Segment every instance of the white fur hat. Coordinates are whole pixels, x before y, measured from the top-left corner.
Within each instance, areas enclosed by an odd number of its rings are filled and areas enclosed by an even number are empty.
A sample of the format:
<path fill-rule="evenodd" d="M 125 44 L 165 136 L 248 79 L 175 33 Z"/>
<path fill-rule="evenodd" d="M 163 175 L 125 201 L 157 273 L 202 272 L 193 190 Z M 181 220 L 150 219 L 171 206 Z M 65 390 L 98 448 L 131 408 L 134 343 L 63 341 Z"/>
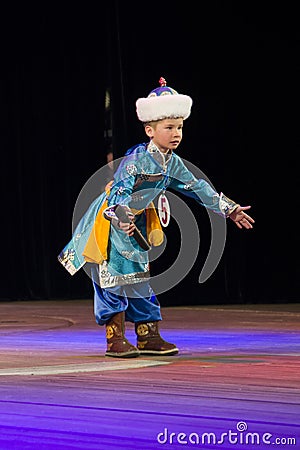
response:
<path fill-rule="evenodd" d="M 152 121 L 161 120 L 167 118 L 177 118 L 182 117 L 184 120 L 189 117 L 191 111 L 192 101 L 191 97 L 177 93 L 174 89 L 167 87 L 165 79 L 161 77 L 159 81 L 160 87 L 151 91 L 147 98 L 139 98 L 136 102 L 136 111 L 139 120 L 145 123 Z"/>

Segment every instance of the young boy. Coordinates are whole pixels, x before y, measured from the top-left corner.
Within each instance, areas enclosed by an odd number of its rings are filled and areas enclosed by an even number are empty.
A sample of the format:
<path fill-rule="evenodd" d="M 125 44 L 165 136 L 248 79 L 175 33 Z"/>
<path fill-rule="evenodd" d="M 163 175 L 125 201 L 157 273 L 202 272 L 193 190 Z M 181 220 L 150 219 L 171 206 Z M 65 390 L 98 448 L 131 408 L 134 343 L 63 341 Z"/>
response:
<path fill-rule="evenodd" d="M 136 106 L 138 119 L 143 123 L 149 142 L 136 145 L 127 151 L 124 158 L 115 173 L 113 181 L 107 186 L 106 191 L 95 200 L 77 227 L 70 242 L 57 258 L 72 275 L 86 262 L 97 263 L 92 266 L 92 275 L 94 290 L 94 311 L 97 324 L 106 326 L 107 349 L 105 356 L 127 358 L 142 355 L 173 355 L 179 352 L 175 344 L 167 342 L 161 337 L 158 325 L 162 319 L 159 303 L 150 285 L 149 259 L 147 243 L 154 246 L 161 244 L 163 239 L 162 231 L 153 201 L 169 188 L 194 198 L 197 202 L 226 218 L 233 220 L 239 228 L 251 229 L 255 220 L 245 212 L 251 206 L 241 206 L 225 196 L 214 191 L 208 182 L 194 176 L 175 152 L 182 139 L 183 121 L 189 117 L 193 100 L 187 95 L 178 94 L 174 89 L 166 86 L 166 81 L 161 77 L 159 87 L 150 92 L 149 97 L 137 99 Z M 137 339 L 136 347 L 125 338 L 125 321 L 134 322 Z M 140 241 L 144 237 L 147 242 Z"/>

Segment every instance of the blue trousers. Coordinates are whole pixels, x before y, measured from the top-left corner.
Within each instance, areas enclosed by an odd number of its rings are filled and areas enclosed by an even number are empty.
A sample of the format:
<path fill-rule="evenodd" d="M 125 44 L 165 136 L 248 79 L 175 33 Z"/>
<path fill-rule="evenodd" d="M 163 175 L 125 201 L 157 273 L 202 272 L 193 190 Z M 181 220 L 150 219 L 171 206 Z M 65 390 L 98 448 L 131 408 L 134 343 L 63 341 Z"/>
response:
<path fill-rule="evenodd" d="M 162 320 L 159 302 L 151 287 L 149 282 L 143 282 L 130 285 L 119 286 L 111 287 L 108 289 L 101 288 L 99 284 L 98 266 L 94 266 L 91 270 L 94 292 L 94 313 L 97 325 L 105 325 L 114 314 L 125 311 L 125 320 L 133 323 L 140 322 L 150 322 Z"/>

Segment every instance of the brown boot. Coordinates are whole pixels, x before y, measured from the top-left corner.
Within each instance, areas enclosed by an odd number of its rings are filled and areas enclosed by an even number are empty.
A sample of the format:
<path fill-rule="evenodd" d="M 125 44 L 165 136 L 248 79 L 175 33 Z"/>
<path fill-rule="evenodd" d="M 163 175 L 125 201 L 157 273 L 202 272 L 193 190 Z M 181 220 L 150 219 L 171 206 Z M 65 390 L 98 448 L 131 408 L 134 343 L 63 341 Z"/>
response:
<path fill-rule="evenodd" d="M 137 347 L 141 354 L 150 355 L 174 355 L 178 353 L 178 348 L 173 344 L 166 341 L 162 339 L 158 330 L 158 323 L 156 320 L 155 322 L 139 323 L 135 323 L 135 331 L 137 335 Z"/>
<path fill-rule="evenodd" d="M 124 335 L 125 327 L 125 312 L 121 312 L 114 315 L 106 324 L 106 328 L 107 350 L 105 356 L 124 358 L 136 357 L 139 356 L 139 352 L 137 348 L 128 342 Z"/>

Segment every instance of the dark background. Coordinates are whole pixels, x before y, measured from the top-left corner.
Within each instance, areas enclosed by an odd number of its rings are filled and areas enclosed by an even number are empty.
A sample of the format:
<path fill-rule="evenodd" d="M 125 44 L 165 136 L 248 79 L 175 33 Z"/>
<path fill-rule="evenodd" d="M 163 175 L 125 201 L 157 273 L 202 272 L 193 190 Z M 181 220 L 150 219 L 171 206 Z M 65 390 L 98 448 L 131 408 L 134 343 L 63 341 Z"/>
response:
<path fill-rule="evenodd" d="M 201 246 L 196 264 L 184 280 L 160 298 L 161 305 L 298 302 L 299 280 L 299 194 L 298 190 L 299 108 L 299 29 L 295 3 L 248 2 L 228 1 L 194 2 L 151 3 L 111 1 L 94 8 L 72 6 L 68 12 L 54 6 L 29 10 L 28 6 L 2 12 L 1 89 L 2 126 L 1 139 L 1 225 L 2 259 L 0 300 L 23 300 L 91 298 L 93 294 L 90 280 L 82 269 L 72 278 L 57 260 L 57 255 L 71 238 L 73 212 L 77 197 L 85 183 L 106 161 L 104 100 L 106 88 L 111 90 L 112 111 L 113 149 L 114 157 L 121 157 L 130 146 L 146 140 L 142 126 L 136 117 L 135 101 L 157 87 L 159 77 L 164 76 L 171 87 L 194 98 L 192 116 L 185 122 L 183 142 L 176 152 L 202 169 L 218 190 L 244 205 L 252 205 L 251 214 L 256 220 L 255 229 L 241 231 L 229 220 L 226 247 L 218 268 L 206 283 L 198 285 L 198 277 L 208 251 L 210 240 L 208 216 L 204 209 L 187 200 L 199 223 Z M 173 241 L 159 260 L 152 267 L 154 274 L 170 265 L 178 252 L 181 238 L 175 224 L 171 223 L 166 235 Z"/>

